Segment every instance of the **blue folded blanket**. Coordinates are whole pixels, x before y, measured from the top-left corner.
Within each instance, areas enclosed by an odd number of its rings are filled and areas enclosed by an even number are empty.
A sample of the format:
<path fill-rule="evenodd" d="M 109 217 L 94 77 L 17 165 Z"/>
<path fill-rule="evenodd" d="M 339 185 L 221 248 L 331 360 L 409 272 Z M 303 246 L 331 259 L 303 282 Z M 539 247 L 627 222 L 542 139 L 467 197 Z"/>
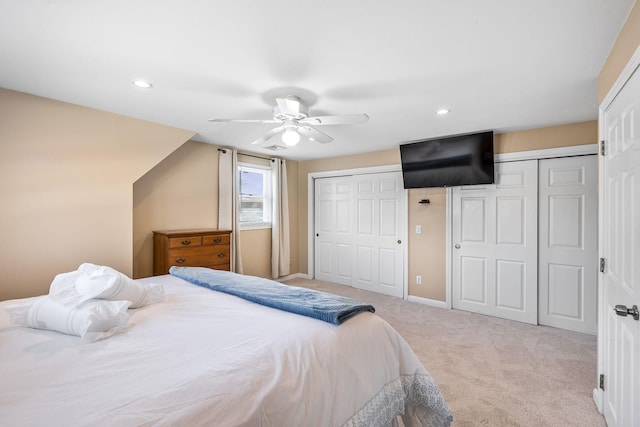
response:
<path fill-rule="evenodd" d="M 200 286 L 237 296 L 252 302 L 278 309 L 310 317 L 338 325 L 362 312 L 375 312 L 375 308 L 371 305 L 347 298 L 319 291 L 286 285 L 267 279 L 251 276 L 246 276 L 226 271 L 217 270 L 201 267 L 181 267 L 171 266 L 170 274 Z"/>

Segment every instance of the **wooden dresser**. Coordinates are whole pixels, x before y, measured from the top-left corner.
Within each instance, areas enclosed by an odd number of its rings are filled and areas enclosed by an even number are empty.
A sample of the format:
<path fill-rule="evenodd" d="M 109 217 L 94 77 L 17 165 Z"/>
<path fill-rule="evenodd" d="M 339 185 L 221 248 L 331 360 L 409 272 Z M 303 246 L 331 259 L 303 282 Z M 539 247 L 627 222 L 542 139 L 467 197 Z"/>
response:
<path fill-rule="evenodd" d="M 153 231 L 154 248 L 153 261 L 153 275 L 159 275 L 168 274 L 170 266 L 199 266 L 222 270 L 230 270 L 230 230 L 199 229 L 197 230 L 181 230 Z"/>

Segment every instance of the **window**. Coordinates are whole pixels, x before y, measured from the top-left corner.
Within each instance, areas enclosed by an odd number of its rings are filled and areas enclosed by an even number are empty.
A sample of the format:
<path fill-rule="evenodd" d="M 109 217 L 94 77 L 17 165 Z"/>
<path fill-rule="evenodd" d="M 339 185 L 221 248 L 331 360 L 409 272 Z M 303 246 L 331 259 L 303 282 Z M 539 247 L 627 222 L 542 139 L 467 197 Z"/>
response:
<path fill-rule="evenodd" d="M 265 166 L 250 164 L 239 164 L 238 169 L 239 176 L 240 218 L 240 226 L 242 229 L 253 228 L 267 228 L 271 227 L 272 204 L 272 174 L 270 166 Z"/>

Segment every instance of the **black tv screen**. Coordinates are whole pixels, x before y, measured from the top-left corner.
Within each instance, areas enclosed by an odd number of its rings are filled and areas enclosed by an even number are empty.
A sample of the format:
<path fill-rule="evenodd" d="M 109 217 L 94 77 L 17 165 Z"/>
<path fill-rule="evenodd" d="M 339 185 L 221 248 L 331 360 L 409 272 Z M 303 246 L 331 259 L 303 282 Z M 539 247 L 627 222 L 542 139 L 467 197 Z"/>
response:
<path fill-rule="evenodd" d="M 400 145 L 401 162 L 405 189 L 413 188 L 444 187 L 494 183 L 494 166 L 493 131 L 484 132 L 429 139 Z"/>

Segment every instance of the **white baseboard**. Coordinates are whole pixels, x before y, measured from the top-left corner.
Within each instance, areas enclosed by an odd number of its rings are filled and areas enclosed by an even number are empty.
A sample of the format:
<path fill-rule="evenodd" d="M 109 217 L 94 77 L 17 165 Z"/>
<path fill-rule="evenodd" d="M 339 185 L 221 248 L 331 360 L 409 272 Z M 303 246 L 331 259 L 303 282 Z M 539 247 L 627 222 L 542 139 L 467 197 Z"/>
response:
<path fill-rule="evenodd" d="M 603 395 L 602 390 L 598 388 L 594 388 L 593 393 L 593 399 L 599 413 L 603 414 Z"/>
<path fill-rule="evenodd" d="M 434 300 L 426 298 L 410 295 L 407 298 L 408 301 L 427 305 L 445 309 L 447 308 L 447 306 L 446 302 L 437 300 Z"/>
<path fill-rule="evenodd" d="M 295 273 L 293 274 L 281 277 L 275 280 L 279 282 L 285 281 L 297 278 L 300 278 L 309 279 L 309 278 L 308 274 L 302 273 Z"/>

